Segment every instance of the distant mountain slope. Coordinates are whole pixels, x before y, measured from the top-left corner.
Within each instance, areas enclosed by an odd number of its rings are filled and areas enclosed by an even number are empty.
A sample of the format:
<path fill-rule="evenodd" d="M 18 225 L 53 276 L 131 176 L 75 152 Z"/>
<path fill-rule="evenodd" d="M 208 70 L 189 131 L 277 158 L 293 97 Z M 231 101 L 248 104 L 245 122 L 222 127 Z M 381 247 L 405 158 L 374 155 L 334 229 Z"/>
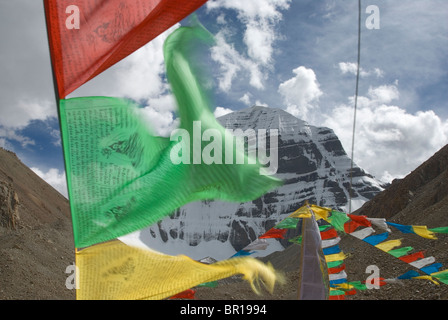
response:
<path fill-rule="evenodd" d="M 419 224 L 430 225 L 431 227 L 440 226 L 448 226 L 448 144 L 404 178 L 393 182 L 388 189 L 380 193 L 370 201 L 362 206 L 357 212 L 372 217 L 382 217 L 396 221 L 402 224 Z"/>
<path fill-rule="evenodd" d="M 67 267 L 75 262 L 72 227 L 68 200 L 59 193 L 20 161 L 15 154 L 4 149 L 0 148 L 0 300 L 5 299 L 75 299 L 75 290 L 68 290 L 65 285 L 68 276 L 65 272 Z"/>

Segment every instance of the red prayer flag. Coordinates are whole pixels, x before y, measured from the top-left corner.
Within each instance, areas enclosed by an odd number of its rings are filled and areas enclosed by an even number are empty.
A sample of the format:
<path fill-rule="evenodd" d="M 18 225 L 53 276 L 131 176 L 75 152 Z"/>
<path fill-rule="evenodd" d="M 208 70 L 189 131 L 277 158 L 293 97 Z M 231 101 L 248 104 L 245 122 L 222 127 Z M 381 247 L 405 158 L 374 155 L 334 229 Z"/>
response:
<path fill-rule="evenodd" d="M 269 230 L 266 233 L 259 237 L 259 239 L 268 238 L 279 238 L 284 239 L 284 237 L 287 231 L 287 229 L 277 229 L 273 228 Z"/>
<path fill-rule="evenodd" d="M 134 1 L 112 0 L 44 0 L 45 11 L 50 50 L 55 80 L 59 97 L 62 99 L 82 85 L 149 42 L 203 5 L 208 0 L 156 0 Z"/>
<path fill-rule="evenodd" d="M 330 294 L 329 299 L 330 300 L 345 300 L 345 295 L 337 295 L 331 296 Z"/>
<path fill-rule="evenodd" d="M 371 222 L 367 219 L 367 217 L 363 215 L 359 215 L 347 214 L 349 218 L 353 221 L 357 222 L 358 224 L 366 227 L 370 227 L 371 226 Z"/>
<path fill-rule="evenodd" d="M 424 257 L 423 251 L 420 251 L 418 252 L 404 256 L 398 258 L 406 263 L 410 263 L 419 259 L 425 258 Z"/>
<path fill-rule="evenodd" d="M 340 265 L 342 266 L 332 268 L 328 268 L 328 274 L 336 274 L 343 271 L 344 269 L 345 271 L 345 264 Z"/>
<path fill-rule="evenodd" d="M 172 299 L 194 299 L 195 297 L 195 291 L 191 289 L 188 289 L 175 295 L 169 298 Z"/>
<path fill-rule="evenodd" d="M 349 234 L 355 231 L 360 225 L 360 224 L 355 221 L 352 220 L 347 222 L 344 225 L 344 231 Z"/>
<path fill-rule="evenodd" d="M 321 239 L 324 240 L 329 239 L 336 238 L 338 235 L 335 229 L 333 228 L 330 229 L 325 231 L 320 232 L 321 236 Z"/>
<path fill-rule="evenodd" d="M 352 289 L 350 290 L 345 292 L 345 295 L 355 295 L 357 293 L 356 289 Z"/>

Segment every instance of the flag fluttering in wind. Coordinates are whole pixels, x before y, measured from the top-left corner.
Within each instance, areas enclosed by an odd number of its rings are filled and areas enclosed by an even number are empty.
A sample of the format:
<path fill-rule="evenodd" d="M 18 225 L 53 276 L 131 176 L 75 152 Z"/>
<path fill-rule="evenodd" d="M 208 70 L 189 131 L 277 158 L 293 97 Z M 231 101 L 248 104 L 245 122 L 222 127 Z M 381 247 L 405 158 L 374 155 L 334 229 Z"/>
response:
<path fill-rule="evenodd" d="M 208 199 L 218 199 L 224 201 L 242 202 L 251 201 L 282 183 L 276 178 L 260 174 L 261 165 L 249 163 L 249 159 L 243 164 L 225 163 L 225 154 L 228 140 L 233 141 L 234 137 L 221 126 L 212 113 L 206 93 L 202 89 L 190 64 L 191 45 L 195 43 L 195 39 L 205 39 L 209 36 L 206 30 L 199 26 L 179 28 L 166 39 L 165 46 L 165 57 L 167 68 L 167 75 L 178 103 L 181 129 L 188 134 L 189 141 L 159 137 L 152 133 L 147 123 L 142 121 L 139 107 L 127 99 L 107 97 L 90 97 L 63 99 L 60 104 L 61 124 L 71 207 L 74 224 L 75 243 L 78 248 L 113 239 L 144 228 L 171 214 L 176 209 L 189 202 Z M 196 143 L 195 136 L 201 136 L 207 130 L 213 130 L 223 137 L 224 143 L 218 145 L 214 152 L 222 157 L 217 163 L 195 162 L 194 152 L 188 155 L 187 161 L 176 164 L 172 161 L 173 153 L 192 151 Z M 189 144 L 193 148 L 178 148 Z M 192 123 L 200 123 L 200 130 Z M 239 150 L 232 149 L 236 157 Z"/>

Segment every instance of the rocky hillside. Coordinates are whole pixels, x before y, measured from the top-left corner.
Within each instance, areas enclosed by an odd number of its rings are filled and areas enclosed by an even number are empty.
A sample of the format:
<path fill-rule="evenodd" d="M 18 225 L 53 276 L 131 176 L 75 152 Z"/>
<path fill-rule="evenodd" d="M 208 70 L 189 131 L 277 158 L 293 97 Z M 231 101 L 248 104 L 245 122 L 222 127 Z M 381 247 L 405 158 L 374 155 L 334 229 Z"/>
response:
<path fill-rule="evenodd" d="M 446 145 L 425 162 L 404 178 L 399 180 L 394 180 L 388 190 L 379 194 L 371 201 L 365 204 L 357 211 L 371 217 L 376 217 L 393 218 L 397 223 L 406 224 L 442 225 L 448 225 L 448 145 Z"/>
<path fill-rule="evenodd" d="M 70 274 L 65 272 L 67 267 L 74 263 L 74 249 L 71 220 L 68 200 L 60 194 L 20 161 L 14 153 L 0 148 L 0 300 L 13 299 L 74 299 L 75 291 L 66 289 L 66 280 Z"/>

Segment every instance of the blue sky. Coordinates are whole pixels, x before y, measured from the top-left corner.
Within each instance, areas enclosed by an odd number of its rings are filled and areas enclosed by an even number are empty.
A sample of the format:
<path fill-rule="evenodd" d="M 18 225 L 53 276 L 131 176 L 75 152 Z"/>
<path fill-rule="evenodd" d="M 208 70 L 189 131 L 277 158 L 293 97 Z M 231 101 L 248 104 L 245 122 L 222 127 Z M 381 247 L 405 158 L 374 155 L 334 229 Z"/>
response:
<path fill-rule="evenodd" d="M 211 48 L 207 67 L 214 76 L 214 96 L 218 115 L 258 104 L 283 109 L 313 125 L 331 127 L 341 139 L 347 154 L 351 152 L 357 44 L 358 1 L 338 0 L 244 0 L 209 0 L 197 13 L 199 19 L 207 29 L 215 35 L 216 45 Z M 362 0 L 361 76 L 360 80 L 354 160 L 360 166 L 383 181 L 406 175 L 448 142 L 448 25 L 446 21 L 448 6 L 446 0 Z M 33 0 L 0 1 L 0 91 L 0 146 L 15 152 L 24 163 L 65 194 L 65 177 L 42 2 Z M 143 102 L 146 117 L 158 130 L 161 135 L 167 135 L 176 125 L 173 114 L 176 108 L 165 81 L 162 48 L 163 41 L 178 25 L 74 92 L 69 97 L 95 95 L 126 96 Z M 378 29 L 368 29 L 365 23 L 373 13 L 365 10 L 372 5 L 376 6 L 379 12 Z"/>

